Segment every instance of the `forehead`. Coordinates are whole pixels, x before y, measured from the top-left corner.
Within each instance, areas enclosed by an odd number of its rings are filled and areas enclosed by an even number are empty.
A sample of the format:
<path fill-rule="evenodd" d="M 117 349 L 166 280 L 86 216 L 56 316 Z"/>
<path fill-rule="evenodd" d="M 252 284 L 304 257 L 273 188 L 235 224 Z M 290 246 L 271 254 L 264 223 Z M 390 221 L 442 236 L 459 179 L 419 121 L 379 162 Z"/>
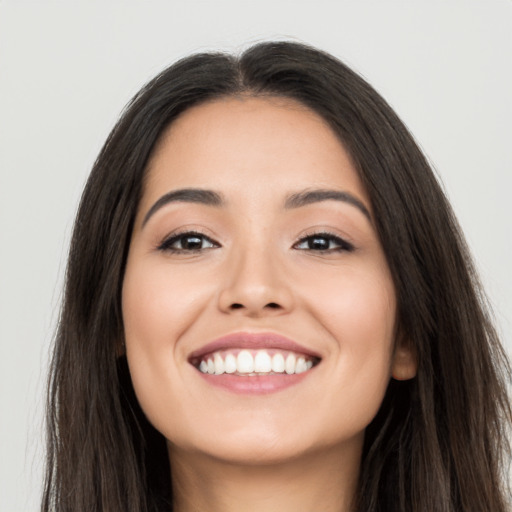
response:
<path fill-rule="evenodd" d="M 186 111 L 168 127 L 157 144 L 147 169 L 145 196 L 142 201 L 156 200 L 159 195 L 175 188 L 200 187 L 222 190 L 225 195 L 238 194 L 243 190 L 248 199 L 309 188 L 328 187 L 351 191 L 366 199 L 366 194 L 349 155 L 336 135 L 324 119 L 305 106 L 291 99 L 271 97 L 230 97 L 198 105 Z"/>

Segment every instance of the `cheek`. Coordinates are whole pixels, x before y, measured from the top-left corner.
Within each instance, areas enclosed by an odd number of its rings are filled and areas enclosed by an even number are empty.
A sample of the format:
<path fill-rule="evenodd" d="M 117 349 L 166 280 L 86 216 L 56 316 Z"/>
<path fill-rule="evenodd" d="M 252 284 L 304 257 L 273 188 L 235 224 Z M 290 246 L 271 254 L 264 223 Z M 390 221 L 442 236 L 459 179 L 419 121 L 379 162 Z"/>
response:
<path fill-rule="evenodd" d="M 184 273 L 172 273 L 166 268 L 150 260 L 147 264 L 127 265 L 122 292 L 122 309 L 125 335 L 126 353 L 132 381 L 137 398 L 144 412 L 152 424 L 163 433 L 174 423 L 173 416 L 186 414 L 180 409 L 186 401 L 188 390 L 182 385 L 184 372 L 188 365 L 181 364 L 185 356 L 180 344 L 181 335 L 192 325 L 204 309 L 205 297 L 211 291 L 192 280 Z"/>
<path fill-rule="evenodd" d="M 309 301 L 309 306 L 316 318 L 320 319 L 321 324 L 328 333 L 331 340 L 330 380 L 333 384 L 335 392 L 331 394 L 321 394 L 327 408 L 336 412 L 340 421 L 347 421 L 346 415 L 349 410 L 355 420 L 367 424 L 372 420 L 381 404 L 391 376 L 391 366 L 395 332 L 396 304 L 393 283 L 386 273 L 361 273 L 354 271 L 344 273 L 343 279 L 337 281 L 329 280 L 317 280 L 314 286 L 307 294 L 314 299 Z"/>
<path fill-rule="evenodd" d="M 132 344 L 134 348 L 138 348 L 149 351 L 163 345 L 173 348 L 179 340 L 183 330 L 193 323 L 195 319 L 201 312 L 205 303 L 205 298 L 211 295 L 211 291 L 208 286 L 209 280 L 202 276 L 196 276 L 192 273 L 184 271 L 180 272 L 171 272 L 164 264 L 154 263 L 150 259 L 146 265 L 128 265 L 124 279 L 122 300 L 124 325 L 127 344 Z"/>
<path fill-rule="evenodd" d="M 303 300 L 308 302 L 310 309 L 314 310 L 313 315 L 322 319 L 321 323 L 326 327 L 337 341 L 340 348 L 349 347 L 359 352 L 364 352 L 373 348 L 386 349 L 389 356 L 394 334 L 396 315 L 396 302 L 393 283 L 389 274 L 378 267 L 370 271 L 366 268 L 348 267 L 337 273 L 323 275 L 317 272 L 314 282 L 304 281 L 302 293 Z"/>

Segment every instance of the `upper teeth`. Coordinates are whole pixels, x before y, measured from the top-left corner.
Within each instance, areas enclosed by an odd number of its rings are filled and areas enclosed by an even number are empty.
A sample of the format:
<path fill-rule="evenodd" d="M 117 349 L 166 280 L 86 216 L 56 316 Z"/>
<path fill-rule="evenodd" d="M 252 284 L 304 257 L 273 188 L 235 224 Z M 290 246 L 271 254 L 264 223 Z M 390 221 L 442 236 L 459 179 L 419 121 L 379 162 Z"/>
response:
<path fill-rule="evenodd" d="M 308 370 L 313 366 L 313 359 L 303 355 L 297 355 L 291 352 L 276 352 L 271 356 L 267 350 L 257 350 L 253 351 L 245 350 L 241 350 L 237 353 L 232 351 L 216 352 L 201 360 L 199 366 L 199 370 L 203 373 L 220 375 L 225 373 L 232 374 L 253 375 L 285 373 L 290 375 L 304 372 Z"/>

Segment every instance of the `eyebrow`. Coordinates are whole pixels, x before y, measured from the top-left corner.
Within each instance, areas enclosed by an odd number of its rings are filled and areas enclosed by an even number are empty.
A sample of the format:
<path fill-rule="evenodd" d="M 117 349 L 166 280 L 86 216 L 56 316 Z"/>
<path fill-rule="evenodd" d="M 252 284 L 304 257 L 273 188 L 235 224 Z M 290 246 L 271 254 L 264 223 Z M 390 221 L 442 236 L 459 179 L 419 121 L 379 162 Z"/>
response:
<path fill-rule="evenodd" d="M 195 188 L 189 188 L 185 189 L 181 189 L 169 192 L 158 199 L 149 210 L 145 216 L 142 223 L 142 227 L 147 223 L 151 216 L 164 206 L 170 203 L 177 202 L 197 203 L 209 206 L 219 207 L 224 205 L 225 201 L 222 196 L 222 195 L 215 191 Z"/>
<path fill-rule="evenodd" d="M 150 218 L 160 209 L 166 205 L 175 202 L 195 203 L 209 206 L 218 207 L 224 206 L 226 202 L 222 194 L 212 190 L 193 188 L 185 188 L 172 191 L 167 193 L 158 199 L 151 207 L 146 214 L 142 223 L 143 228 Z M 314 189 L 303 191 L 289 195 L 285 201 L 284 209 L 294 209 L 320 202 L 332 200 L 347 203 L 359 209 L 367 218 L 372 224 L 372 219 L 369 211 L 360 199 L 347 192 L 329 189 Z"/>
<path fill-rule="evenodd" d="M 319 202 L 332 200 L 347 203 L 359 209 L 372 224 L 372 218 L 369 211 L 362 201 L 348 192 L 329 189 L 314 189 L 300 192 L 290 195 L 285 202 L 285 209 L 291 209 L 298 208 Z"/>

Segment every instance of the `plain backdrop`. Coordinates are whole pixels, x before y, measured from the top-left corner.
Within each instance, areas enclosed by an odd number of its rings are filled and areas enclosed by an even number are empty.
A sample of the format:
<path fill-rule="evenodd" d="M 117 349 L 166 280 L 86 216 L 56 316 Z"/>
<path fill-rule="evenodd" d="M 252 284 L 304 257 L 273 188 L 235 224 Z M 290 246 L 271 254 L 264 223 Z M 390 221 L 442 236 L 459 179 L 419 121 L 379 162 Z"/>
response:
<path fill-rule="evenodd" d="M 44 1 L 0 0 L 0 512 L 29 512 L 38 510 L 44 456 L 42 406 L 50 344 L 58 315 L 67 246 L 80 193 L 96 155 L 124 105 L 147 80 L 176 59 L 192 52 L 214 49 L 238 51 L 253 42 L 271 39 L 291 39 L 307 42 L 335 54 L 368 79 L 392 105 L 413 133 L 437 170 L 465 232 L 490 297 L 508 351 L 512 354 L 512 143 L 512 4 L 511 0 L 338 1 L 258 0 L 190 1 Z"/>

